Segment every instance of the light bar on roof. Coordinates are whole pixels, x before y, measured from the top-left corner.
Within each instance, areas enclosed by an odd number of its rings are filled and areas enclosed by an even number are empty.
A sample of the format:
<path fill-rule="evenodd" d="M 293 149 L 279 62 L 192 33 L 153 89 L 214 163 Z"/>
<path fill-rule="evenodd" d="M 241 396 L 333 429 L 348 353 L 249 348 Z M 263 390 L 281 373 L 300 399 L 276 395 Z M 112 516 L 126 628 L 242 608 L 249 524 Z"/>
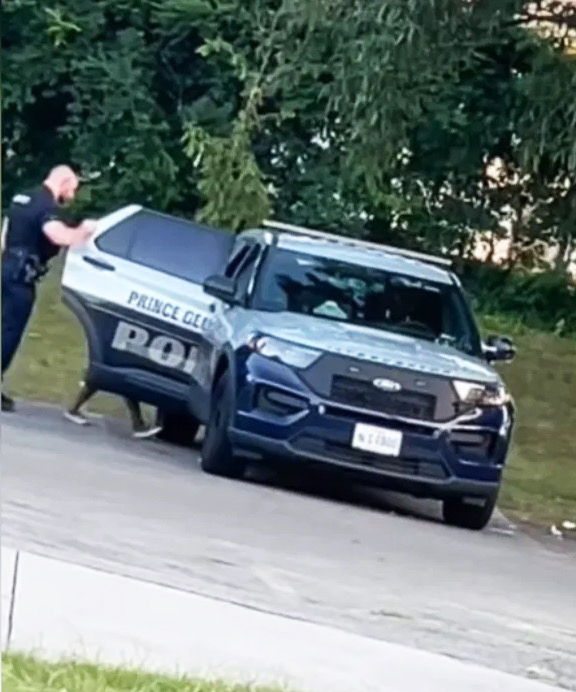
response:
<path fill-rule="evenodd" d="M 266 228 L 284 231 L 312 238 L 316 238 L 354 247 L 373 249 L 400 256 L 447 267 L 452 266 L 452 260 L 448 258 L 422 253 L 414 251 L 343 236 L 273 220 L 265 220 L 262 225 Z"/>

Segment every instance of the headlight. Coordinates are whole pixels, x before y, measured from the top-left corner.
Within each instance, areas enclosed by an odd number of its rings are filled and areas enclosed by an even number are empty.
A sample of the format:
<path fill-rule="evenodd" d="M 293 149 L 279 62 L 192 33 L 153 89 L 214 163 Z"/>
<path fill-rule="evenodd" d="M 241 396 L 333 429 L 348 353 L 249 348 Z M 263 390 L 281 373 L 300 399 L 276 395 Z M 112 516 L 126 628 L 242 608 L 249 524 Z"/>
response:
<path fill-rule="evenodd" d="M 316 350 L 295 344 L 287 341 L 264 335 L 256 335 L 249 340 L 248 344 L 249 348 L 264 357 L 280 361 L 290 366 L 303 369 L 311 365 L 320 357 L 321 352 Z"/>
<path fill-rule="evenodd" d="M 473 382 L 454 380 L 453 384 L 460 400 L 471 405 L 487 407 L 492 406 L 502 406 L 511 401 L 511 397 L 502 385 L 485 385 Z"/>

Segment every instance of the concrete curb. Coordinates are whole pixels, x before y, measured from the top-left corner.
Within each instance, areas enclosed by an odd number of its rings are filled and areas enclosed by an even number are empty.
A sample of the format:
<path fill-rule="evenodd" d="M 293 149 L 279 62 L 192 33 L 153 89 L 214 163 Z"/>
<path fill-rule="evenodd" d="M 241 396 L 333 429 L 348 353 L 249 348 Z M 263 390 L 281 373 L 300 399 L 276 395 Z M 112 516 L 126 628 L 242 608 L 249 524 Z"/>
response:
<path fill-rule="evenodd" d="M 28 652 L 50 659 L 73 658 L 143 668 L 152 671 L 187 673 L 194 676 L 218 677 L 236 681 L 286 685 L 301 692 L 491 692 L 553 692 L 554 687 L 457 661 L 449 657 L 418 651 L 321 626 L 289 619 L 139 581 L 30 554 L 2 548 L 2 650 Z"/>

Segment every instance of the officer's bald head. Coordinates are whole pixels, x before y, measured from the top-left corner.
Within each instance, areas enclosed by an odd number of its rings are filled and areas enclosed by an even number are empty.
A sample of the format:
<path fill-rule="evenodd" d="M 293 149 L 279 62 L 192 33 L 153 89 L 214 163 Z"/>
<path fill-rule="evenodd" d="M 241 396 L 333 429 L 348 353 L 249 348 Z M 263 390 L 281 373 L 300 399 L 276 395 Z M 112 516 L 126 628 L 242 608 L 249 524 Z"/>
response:
<path fill-rule="evenodd" d="M 75 195 L 79 185 L 79 178 L 72 168 L 66 165 L 58 165 L 51 169 L 44 183 L 53 193 L 57 201 L 62 202 L 71 201 Z"/>

